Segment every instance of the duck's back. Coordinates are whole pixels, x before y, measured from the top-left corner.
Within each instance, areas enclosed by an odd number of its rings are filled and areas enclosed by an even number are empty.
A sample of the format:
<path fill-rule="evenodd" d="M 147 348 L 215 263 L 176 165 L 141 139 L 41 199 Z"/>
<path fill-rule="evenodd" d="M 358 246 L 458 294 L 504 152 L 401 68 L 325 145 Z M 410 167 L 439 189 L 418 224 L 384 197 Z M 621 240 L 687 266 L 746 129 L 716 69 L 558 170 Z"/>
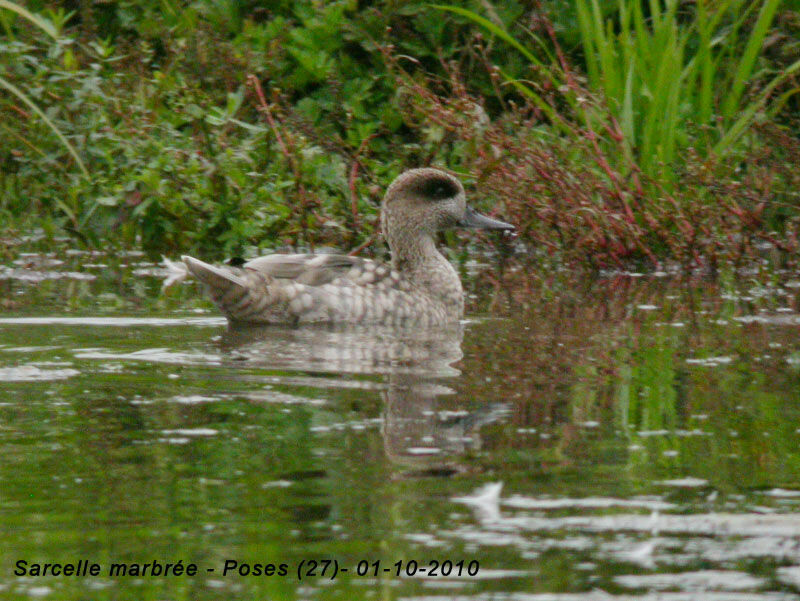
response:
<path fill-rule="evenodd" d="M 363 276 L 371 274 L 367 279 L 371 283 L 392 274 L 384 266 L 371 260 L 353 256 L 333 254 L 273 254 L 254 259 L 244 264 L 244 268 L 257 271 L 266 276 L 312 286 L 320 286 L 344 278 L 356 281 Z M 394 274 L 396 280 L 398 274 Z"/>

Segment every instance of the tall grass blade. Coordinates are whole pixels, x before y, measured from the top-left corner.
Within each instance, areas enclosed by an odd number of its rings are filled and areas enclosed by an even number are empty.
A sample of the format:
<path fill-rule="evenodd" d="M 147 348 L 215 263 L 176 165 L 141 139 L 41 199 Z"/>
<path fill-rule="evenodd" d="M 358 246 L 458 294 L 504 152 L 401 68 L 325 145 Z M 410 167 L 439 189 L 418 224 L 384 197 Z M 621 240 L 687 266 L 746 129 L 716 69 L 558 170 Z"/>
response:
<path fill-rule="evenodd" d="M 468 18 L 516 49 L 533 64 L 542 68 L 544 76 L 557 88 L 563 84 L 563 79 L 556 68 L 544 64 L 528 49 L 502 28 L 484 17 L 467 9 L 455 6 L 433 4 L 432 8 L 453 13 Z M 532 101 L 547 117 L 550 121 L 566 133 L 570 131 L 560 116 L 529 86 L 515 78 L 509 76 L 501 70 L 504 79 Z M 572 99 L 566 99 L 574 109 L 576 104 Z"/>
<path fill-rule="evenodd" d="M 635 66 L 631 60 L 628 69 L 628 73 L 626 79 L 620 123 L 624 135 L 629 142 L 635 140 L 636 131 L 635 118 L 633 108 L 634 80 Z"/>
<path fill-rule="evenodd" d="M 597 51 L 595 47 L 592 22 L 587 5 L 583 0 L 576 0 L 575 4 L 577 12 L 580 33 L 586 62 L 586 66 L 590 81 L 598 81 L 600 77 L 596 61 Z"/>
<path fill-rule="evenodd" d="M 742 111 L 740 116 L 731 126 L 719 141 L 713 148 L 713 152 L 719 156 L 726 154 L 730 149 L 733 144 L 746 130 L 752 123 L 758 111 L 763 109 L 775 88 L 788 78 L 792 74 L 800 70 L 800 59 L 787 68 L 783 73 L 773 79 L 764 89 L 760 94 L 758 99 L 754 101 Z M 800 90 L 796 88 L 784 94 L 780 98 L 788 97 L 789 92 L 793 93 Z"/>
<path fill-rule="evenodd" d="M 563 78 L 558 74 L 556 69 L 546 65 L 528 49 L 502 28 L 484 17 L 470 10 L 455 6 L 433 4 L 433 7 L 439 10 L 451 12 L 467 18 L 471 20 L 509 44 L 516 49 L 528 60 L 535 65 L 543 68 L 544 75 L 553 83 L 556 88 L 563 84 Z"/>
<path fill-rule="evenodd" d="M 723 106 L 723 115 L 726 119 L 731 117 L 739 110 L 739 102 L 745 87 L 749 80 L 755 63 L 760 53 L 765 38 L 781 0 L 765 0 L 749 38 L 741 59 L 736 70 L 731 90 Z"/>
<path fill-rule="evenodd" d="M 6 9 L 16 13 L 33 23 L 54 39 L 58 39 L 58 33 L 53 25 L 46 19 L 32 13 L 22 6 L 7 0 L 0 0 L 0 9 Z"/>
<path fill-rule="evenodd" d="M 700 124 L 706 124 L 710 121 L 713 107 L 712 80 L 713 75 L 711 49 L 711 21 L 706 10 L 706 0 L 697 0 L 697 21 L 698 33 L 700 38 L 699 43 L 698 53 L 695 59 L 699 66 L 700 81 L 699 85 L 698 110 Z"/>
<path fill-rule="evenodd" d="M 0 86 L 1 86 L 16 96 L 41 118 L 56 135 L 76 161 L 83 174 L 86 178 L 90 177 L 89 173 L 74 147 L 70 143 L 58 128 L 47 116 L 27 95 L 5 79 L 0 76 Z"/>
<path fill-rule="evenodd" d="M 538 66 L 543 66 L 540 60 L 525 47 L 503 29 L 491 21 L 482 16 L 467 9 L 455 6 L 441 5 L 434 4 L 433 7 L 439 10 L 451 12 L 467 18 L 478 24 L 482 27 L 511 45 L 519 51 L 530 61 Z"/>
<path fill-rule="evenodd" d="M 544 101 L 537 93 L 524 83 L 516 79 L 512 78 L 502 70 L 499 71 L 507 82 L 513 86 L 521 93 L 532 101 L 536 107 L 540 109 L 545 116 L 564 133 L 570 133 L 571 131 L 564 121 L 547 102 Z"/>

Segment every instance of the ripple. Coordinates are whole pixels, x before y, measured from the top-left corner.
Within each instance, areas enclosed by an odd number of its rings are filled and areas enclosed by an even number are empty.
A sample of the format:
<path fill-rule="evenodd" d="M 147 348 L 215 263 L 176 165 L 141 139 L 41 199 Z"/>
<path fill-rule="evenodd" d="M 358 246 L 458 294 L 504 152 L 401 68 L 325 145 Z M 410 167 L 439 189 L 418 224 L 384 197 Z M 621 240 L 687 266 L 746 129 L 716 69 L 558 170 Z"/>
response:
<path fill-rule="evenodd" d="M 731 363 L 733 361 L 733 357 L 727 356 L 719 356 L 717 357 L 693 358 L 686 359 L 686 363 L 696 365 L 708 367 L 714 367 Z"/>
<path fill-rule="evenodd" d="M 36 283 L 48 280 L 68 279 L 90 281 L 97 279 L 96 275 L 77 272 L 42 271 L 19 268 L 12 268 L 2 267 L 0 270 L 0 280 L 13 280 Z"/>
<path fill-rule="evenodd" d="M 66 379 L 80 374 L 79 370 L 71 369 L 42 369 L 34 365 L 20 365 L 22 366 L 0 368 L 0 381 L 12 382 L 13 381 L 46 381 Z"/>
<path fill-rule="evenodd" d="M 162 430 L 161 434 L 170 436 L 172 435 L 181 437 L 185 437 L 202 436 L 200 437 L 214 436 L 218 434 L 218 430 L 207 428 L 183 428 L 181 429 Z"/>
<path fill-rule="evenodd" d="M 677 589 L 687 591 L 701 591 L 706 592 L 710 590 L 725 591 L 736 591 L 751 590 L 765 585 L 764 579 L 756 578 L 746 573 L 729 570 L 703 570 L 705 571 L 658 574 L 633 574 L 614 577 L 615 582 L 626 588 L 657 590 Z"/>
<path fill-rule="evenodd" d="M 220 355 L 205 353 L 177 352 L 167 348 L 158 348 L 144 349 L 128 353 L 113 352 L 105 349 L 87 348 L 83 349 L 75 349 L 72 354 L 79 359 L 124 360 L 147 361 L 163 363 L 216 365 L 220 363 Z"/>
<path fill-rule="evenodd" d="M 513 496 L 501 502 L 505 506 L 521 509 L 561 509 L 565 508 L 596 509 L 603 509 L 615 507 L 638 507 L 651 510 L 667 510 L 674 509 L 676 505 L 655 499 L 624 499 L 600 497 L 590 497 L 577 499 L 571 498 L 547 499 L 530 498 L 519 496 Z"/>
<path fill-rule="evenodd" d="M 675 593 L 665 592 L 659 592 L 654 594 L 634 595 L 612 595 L 600 589 L 582 593 L 551 594 L 523 593 L 504 593 L 500 595 L 494 592 L 478 593 L 474 594 L 405 596 L 397 597 L 401 601 L 497 601 L 501 599 L 505 601 L 679 601 L 796 601 L 797 597 L 793 594 L 773 593 L 703 592 L 701 597 L 696 593 L 679 592 Z"/>
<path fill-rule="evenodd" d="M 216 317 L 158 318 L 115 317 L 22 317 L 18 318 L 0 318 L 0 324 L 9 325 L 66 325 L 89 326 L 115 326 L 120 327 L 143 326 L 158 326 L 162 327 L 186 325 L 205 326 L 214 326 L 225 325 L 228 321 L 223 317 Z"/>

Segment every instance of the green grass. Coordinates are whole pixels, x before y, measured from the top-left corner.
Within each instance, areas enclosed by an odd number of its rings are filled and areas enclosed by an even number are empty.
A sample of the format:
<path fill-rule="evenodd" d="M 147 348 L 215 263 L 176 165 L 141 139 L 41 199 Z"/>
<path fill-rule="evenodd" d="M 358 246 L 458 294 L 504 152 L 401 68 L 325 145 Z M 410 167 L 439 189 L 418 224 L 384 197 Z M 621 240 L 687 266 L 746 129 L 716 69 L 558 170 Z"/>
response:
<path fill-rule="evenodd" d="M 676 0 L 641 2 L 637 0 L 619 0 L 612 12 L 599 0 L 574 0 L 581 47 L 588 83 L 588 91 L 597 97 L 597 103 L 575 97 L 583 92 L 575 82 L 575 76 L 542 50 L 545 45 L 537 39 L 536 51 L 546 56 L 538 56 L 501 27 L 476 13 L 459 7 L 439 5 L 435 7 L 466 17 L 522 54 L 546 82 L 563 91 L 563 98 L 576 122 L 593 133 L 618 127 L 622 138 L 603 137 L 610 148 L 621 145 L 617 167 L 626 172 L 626 164 L 634 165 L 658 181 L 669 183 L 676 177 L 678 163 L 689 147 L 720 158 L 737 150 L 737 143 L 769 105 L 775 90 L 800 69 L 800 60 L 793 63 L 781 73 L 772 73 L 759 69 L 759 58 L 781 0 L 728 0 L 717 4 L 699 0 L 690 14 L 686 15 L 686 5 Z M 563 119 L 541 97 L 535 85 L 507 77 L 510 82 L 542 110 L 551 122 L 558 126 Z M 774 107 L 779 109 L 798 88 L 784 90 Z"/>
<path fill-rule="evenodd" d="M 89 172 L 73 146 L 61 131 L 33 100 L 10 81 L 0 76 L 0 85 L 7 91 L 15 96 L 33 111 L 52 131 L 74 159 L 85 177 L 89 178 Z M 60 36 L 59 30 L 48 20 L 29 11 L 20 5 L 6 0 L 0 0 L 0 8 L 11 11 L 25 18 L 51 37 L 57 41 Z M 28 143 L 33 149 L 43 154 L 36 146 Z"/>
<path fill-rule="evenodd" d="M 23 3 L 1 0 L 0 13 L 0 217 L 19 238 L 36 229 L 50 242 L 66 234 L 86 247 L 141 248 L 152 257 L 188 252 L 214 258 L 288 247 L 348 249 L 381 239 L 373 236 L 383 189 L 401 170 L 422 165 L 444 166 L 462 175 L 471 197 L 518 224 L 531 261 L 540 262 L 535 250 L 547 247 L 551 259 L 599 267 L 642 261 L 738 260 L 755 254 L 753 240 L 774 241 L 795 254 L 799 229 L 796 123 L 797 31 L 789 7 L 769 0 L 685 4 L 579 0 L 567 5 L 548 0 L 540 11 L 515 2 L 487 5 L 477 0 L 454 0 L 450 6 L 391 1 L 279 2 L 266 7 L 256 2 L 149 0 L 80 4 L 72 14 L 40 0 Z M 378 242 L 366 251 L 382 252 Z M 0 244 L 17 244 L 7 235 Z"/>

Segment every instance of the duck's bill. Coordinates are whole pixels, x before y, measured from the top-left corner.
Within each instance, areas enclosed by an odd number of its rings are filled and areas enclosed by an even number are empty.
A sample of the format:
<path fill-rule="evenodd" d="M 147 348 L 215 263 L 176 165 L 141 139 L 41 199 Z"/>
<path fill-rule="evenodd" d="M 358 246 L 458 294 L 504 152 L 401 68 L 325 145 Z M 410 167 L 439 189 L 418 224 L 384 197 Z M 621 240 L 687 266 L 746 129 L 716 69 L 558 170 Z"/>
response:
<path fill-rule="evenodd" d="M 463 218 L 458 223 L 458 227 L 474 229 L 485 229 L 511 231 L 515 229 L 513 225 L 486 216 L 479 213 L 470 207 L 468 207 Z"/>

